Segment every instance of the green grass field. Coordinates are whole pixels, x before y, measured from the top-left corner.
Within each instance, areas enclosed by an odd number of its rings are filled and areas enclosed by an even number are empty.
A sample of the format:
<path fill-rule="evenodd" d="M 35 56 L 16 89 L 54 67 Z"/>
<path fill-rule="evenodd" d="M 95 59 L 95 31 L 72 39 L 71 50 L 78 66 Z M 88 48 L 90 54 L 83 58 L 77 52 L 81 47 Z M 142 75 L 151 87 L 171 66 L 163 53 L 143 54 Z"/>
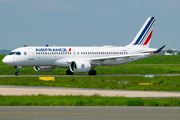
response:
<path fill-rule="evenodd" d="M 39 81 L 37 77 L 12 77 L 0 78 L 0 84 L 3 85 L 10 85 L 33 86 L 45 86 L 68 87 L 72 87 L 79 88 L 77 87 L 86 88 L 95 88 L 114 89 L 118 89 L 141 90 L 147 90 L 174 91 L 180 91 L 180 76 L 176 76 L 172 77 L 164 76 L 165 77 L 156 76 L 153 78 L 146 78 L 143 76 L 131 76 L 133 77 L 125 76 L 120 77 L 116 76 L 93 76 L 79 77 L 72 76 L 68 77 L 57 77 L 55 78 L 55 82 L 49 82 Z M 115 66 L 97 66 L 96 69 L 98 74 L 180 74 L 180 66 L 179 62 L 180 56 L 152 56 L 150 57 L 142 60 L 127 64 Z M 22 76 L 23 75 L 65 75 L 67 69 L 61 68 L 56 68 L 51 72 L 38 72 L 34 71 L 33 67 L 23 67 L 20 71 Z M 11 66 L 6 65 L 1 62 L 0 63 L 0 74 L 3 75 L 14 75 L 15 69 Z M 139 86 L 139 83 L 153 83 L 153 85 L 151 86 Z M 127 84 L 118 84 L 119 81 L 126 81 L 129 83 Z M 2 62 L 4 55 L 1 55 L 0 58 Z M 88 74 L 86 73 L 78 73 L 81 74 Z"/>
<path fill-rule="evenodd" d="M 180 91 L 180 76 L 156 76 L 152 78 L 146 78 L 143 76 L 120 76 L 122 77 L 114 76 L 85 76 L 83 77 L 72 76 L 68 77 L 55 77 L 55 82 L 49 81 L 51 82 L 42 81 L 38 80 L 38 77 L 0 77 L 0 85 L 8 85 L 31 86 L 48 86 L 63 87 L 86 88 L 92 88 L 115 89 L 120 89 L 141 90 L 176 91 Z M 98 95 L 88 96 L 56 96 L 40 95 L 34 96 L 36 95 L 28 96 L 29 95 L 21 96 L 4 96 L 0 95 L 0 106 L 180 106 L 180 98 L 164 98 L 160 99 L 148 98 L 147 99 L 141 98 L 112 97 L 102 97 Z M 98 74 L 180 74 L 180 56 L 152 56 L 142 60 L 127 64 L 115 66 L 97 66 L 96 69 Z M 56 68 L 51 72 L 38 72 L 34 71 L 32 67 L 23 67 L 20 71 L 22 75 L 64 75 L 67 69 L 61 68 Z M 5 55 L 0 55 L 0 75 L 14 75 L 15 69 L 11 66 L 6 65 L 1 62 L 4 56 Z M 152 82 L 154 85 L 146 86 L 140 86 L 139 84 L 140 82 L 147 83 Z M 122 84 L 118 81 L 127 81 L 127 84 Z"/>
<path fill-rule="evenodd" d="M 88 96 L 81 96 L 83 95 L 75 96 L 68 96 L 70 95 L 64 96 L 57 96 L 39 95 L 35 95 L 27 96 L 29 95 L 19 96 L 1 96 L 0 94 L 0 106 L 180 106 L 180 99 L 178 98 L 166 98 L 158 99 L 150 98 L 146 99 L 142 98 L 136 98 L 118 97 L 102 97 L 98 95 Z"/>
<path fill-rule="evenodd" d="M 69 77 L 55 77 L 55 81 L 43 81 L 38 79 L 40 78 L 36 77 L 1 77 L 0 80 L 0 85 L 9 85 L 28 86 L 45 86 L 64 87 L 83 88 L 93 88 L 112 89 L 118 89 L 137 90 L 145 90 L 164 91 L 180 91 L 180 76 L 155 76 L 152 78 L 145 78 L 145 76 L 88 76 L 80 77 L 76 76 L 73 76 Z M 142 85 L 139 85 L 139 83 L 153 83 L 153 85 L 146 86 Z M 127 81 L 127 84 L 125 84 L 119 83 L 122 81 Z"/>

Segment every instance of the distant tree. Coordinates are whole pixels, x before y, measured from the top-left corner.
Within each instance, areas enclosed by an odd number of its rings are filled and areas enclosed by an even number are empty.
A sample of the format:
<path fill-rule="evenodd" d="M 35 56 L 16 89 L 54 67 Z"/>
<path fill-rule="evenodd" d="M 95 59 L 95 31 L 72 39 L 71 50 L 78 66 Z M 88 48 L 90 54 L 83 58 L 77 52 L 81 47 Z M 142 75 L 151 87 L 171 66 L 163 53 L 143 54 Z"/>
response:
<path fill-rule="evenodd" d="M 180 51 L 176 54 L 179 55 L 180 55 Z"/>
<path fill-rule="evenodd" d="M 173 53 L 173 50 L 168 50 L 167 53 Z"/>

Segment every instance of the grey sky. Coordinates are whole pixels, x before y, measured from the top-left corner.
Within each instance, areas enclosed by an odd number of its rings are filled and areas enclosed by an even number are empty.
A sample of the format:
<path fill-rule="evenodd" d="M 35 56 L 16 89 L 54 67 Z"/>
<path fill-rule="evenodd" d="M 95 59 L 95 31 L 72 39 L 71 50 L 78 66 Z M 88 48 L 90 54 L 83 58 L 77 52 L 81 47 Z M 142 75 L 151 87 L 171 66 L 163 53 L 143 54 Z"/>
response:
<path fill-rule="evenodd" d="M 1 43 L 0 45 L 0 49 L 14 49 L 25 45 L 32 46 L 44 46 L 47 44 L 51 46 L 55 45 L 60 46 L 92 46 L 94 45 L 99 46 L 116 44 L 119 46 L 124 46 L 130 43 L 134 38 L 145 21 L 149 16 L 156 16 L 156 21 L 151 42 L 150 47 L 158 48 L 166 44 L 166 49 L 175 49 L 180 50 L 179 46 L 180 42 L 179 38 L 180 30 L 180 1 L 178 0 L 0 0 L 0 39 Z"/>

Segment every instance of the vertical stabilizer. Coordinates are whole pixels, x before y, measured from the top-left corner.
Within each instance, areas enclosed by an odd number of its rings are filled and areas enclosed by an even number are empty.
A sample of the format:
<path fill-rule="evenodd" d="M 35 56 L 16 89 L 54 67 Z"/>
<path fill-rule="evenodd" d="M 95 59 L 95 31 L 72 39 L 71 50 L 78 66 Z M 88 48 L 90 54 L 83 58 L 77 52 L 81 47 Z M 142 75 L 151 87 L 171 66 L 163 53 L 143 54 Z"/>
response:
<path fill-rule="evenodd" d="M 152 34 L 154 25 L 156 18 L 154 17 L 149 17 L 144 24 L 134 39 L 128 46 L 132 46 L 135 47 L 135 46 L 148 48 L 149 46 Z"/>

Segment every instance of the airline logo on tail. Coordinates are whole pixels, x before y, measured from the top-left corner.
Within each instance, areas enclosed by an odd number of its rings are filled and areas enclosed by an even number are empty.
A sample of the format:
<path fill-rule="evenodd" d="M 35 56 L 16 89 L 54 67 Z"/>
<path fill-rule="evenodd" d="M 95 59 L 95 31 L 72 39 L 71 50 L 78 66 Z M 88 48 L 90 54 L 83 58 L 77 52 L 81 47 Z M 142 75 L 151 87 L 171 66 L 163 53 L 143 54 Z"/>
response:
<path fill-rule="evenodd" d="M 149 17 L 139 32 L 135 39 L 136 39 L 136 40 L 133 45 L 147 45 L 149 42 L 151 38 L 152 34 L 155 21 L 155 17 Z"/>

